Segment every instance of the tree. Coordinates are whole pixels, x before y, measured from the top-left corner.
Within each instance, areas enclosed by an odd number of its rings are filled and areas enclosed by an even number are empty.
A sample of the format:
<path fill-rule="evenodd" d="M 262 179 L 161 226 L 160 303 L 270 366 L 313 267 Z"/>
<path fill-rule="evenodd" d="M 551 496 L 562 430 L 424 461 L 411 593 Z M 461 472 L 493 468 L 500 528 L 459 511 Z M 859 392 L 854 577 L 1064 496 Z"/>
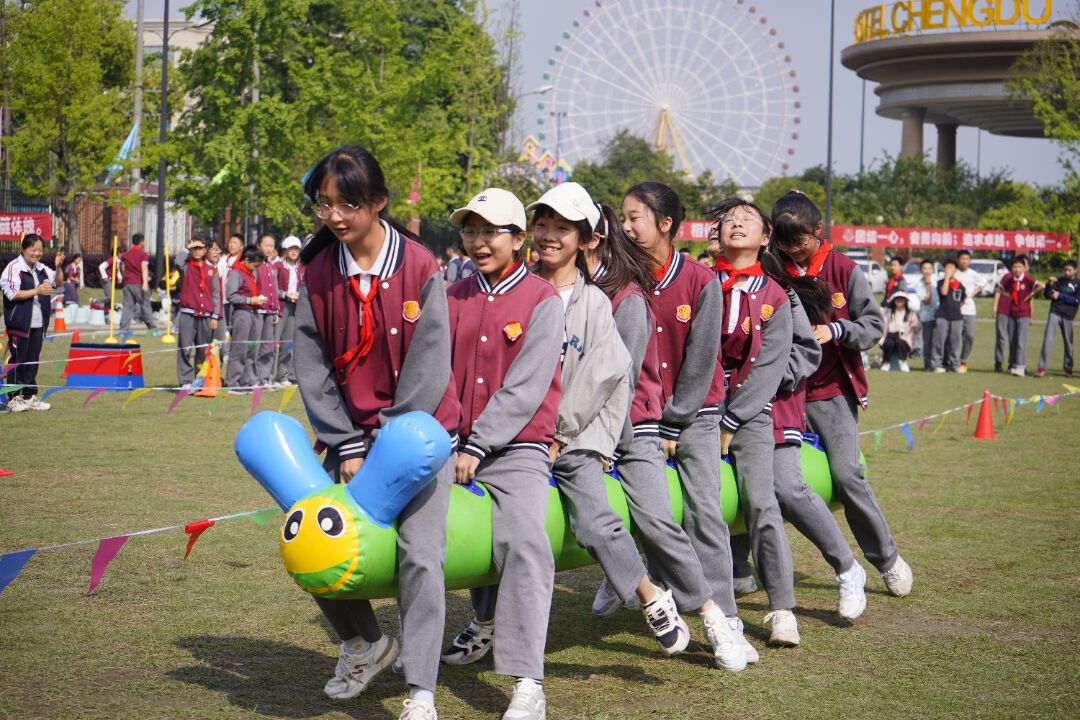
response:
<path fill-rule="evenodd" d="M 670 186 L 678 193 L 685 207 L 688 218 L 701 218 L 722 199 L 734 194 L 738 188 L 730 178 L 718 183 L 708 170 L 695 179 L 675 169 L 672 155 L 623 129 L 606 144 L 599 161 L 581 161 L 574 168 L 573 179 L 585 187 L 595 201 L 608 203 L 618 210 L 625 192 L 633 185 L 648 180 L 661 182 Z"/>
<path fill-rule="evenodd" d="M 125 114 L 126 94 L 132 75 L 134 38 L 131 23 L 122 18 L 123 5 L 112 0 L 41 0 L 8 18 L 10 107 L 15 134 L 8 140 L 12 173 L 21 189 L 28 193 L 50 196 L 66 230 L 70 251 L 81 251 L 72 204 L 76 195 L 94 189 L 118 151 L 128 128 Z"/>

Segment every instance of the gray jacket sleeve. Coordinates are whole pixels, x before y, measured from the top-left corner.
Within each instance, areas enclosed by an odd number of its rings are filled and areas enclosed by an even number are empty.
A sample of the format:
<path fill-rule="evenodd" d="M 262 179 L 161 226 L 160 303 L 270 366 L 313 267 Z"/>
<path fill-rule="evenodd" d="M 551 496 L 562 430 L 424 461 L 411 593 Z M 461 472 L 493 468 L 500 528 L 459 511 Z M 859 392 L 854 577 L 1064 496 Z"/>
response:
<path fill-rule="evenodd" d="M 721 427 L 731 432 L 736 432 L 743 423 L 756 417 L 769 406 L 786 371 L 792 348 L 792 314 L 788 312 L 775 312 L 769 321 L 761 323 L 762 343 L 756 359 L 752 359 L 752 369 L 739 386 L 729 390 L 729 399 L 726 405 L 726 411 L 721 420 Z"/>
<path fill-rule="evenodd" d="M 523 346 L 508 369 L 502 385 L 490 398 L 485 408 L 473 425 L 470 437 L 462 451 L 481 458 L 504 447 L 525 428 L 542 403 L 557 369 L 564 334 L 564 313 L 562 299 L 552 295 L 537 305 L 531 316 Z"/>
<path fill-rule="evenodd" d="M 413 410 L 420 410 L 434 415 L 450 382 L 451 348 L 448 302 L 441 274 L 436 272 L 427 279 L 422 287 L 420 297 L 421 313 L 412 337 L 397 380 L 393 404 L 381 411 L 379 416 L 380 427 L 394 417 Z"/>
<path fill-rule="evenodd" d="M 635 390 L 642 368 L 651 332 L 651 319 L 643 297 L 632 295 L 623 300 L 614 314 L 614 321 L 620 337 L 630 356 L 629 385 L 630 401 L 632 402 Z M 632 422 L 628 411 L 620 441 L 620 446 L 629 443 L 633 436 Z"/>
<path fill-rule="evenodd" d="M 684 359 L 674 391 L 665 404 L 660 421 L 661 436 L 670 439 L 676 439 L 681 432 L 696 416 L 701 409 L 708 392 L 717 365 L 723 321 L 723 294 L 720 280 L 716 279 L 706 285 L 699 296 L 694 321 L 687 340 Z"/>
<path fill-rule="evenodd" d="M 215 267 L 215 277 L 213 278 L 211 283 L 212 299 L 214 309 L 211 315 L 212 318 L 219 319 L 220 315 L 218 311 L 222 306 L 221 301 L 221 285 L 217 276 Z"/>
<path fill-rule="evenodd" d="M 296 313 L 294 344 L 294 362 L 300 370 L 297 374 L 299 388 L 309 420 L 318 440 L 337 452 L 341 461 L 365 456 L 371 440 L 354 426 L 334 375 L 335 369 L 325 350 L 312 313 L 307 287 L 303 284 L 300 290 Z M 229 273 L 229 282 L 233 282 L 233 274 Z"/>
<path fill-rule="evenodd" d="M 788 290 L 792 319 L 792 346 L 786 369 L 778 391 L 791 392 L 801 380 L 810 377 L 820 364 L 822 353 L 821 345 L 814 336 L 812 326 L 797 294 L 793 290 Z"/>
<path fill-rule="evenodd" d="M 847 296 L 850 319 L 836 320 L 828 323 L 834 337 L 844 347 L 859 350 L 867 350 L 875 346 L 883 335 L 885 326 L 880 307 L 876 301 L 868 281 L 859 268 L 854 268 L 849 278 Z"/>
<path fill-rule="evenodd" d="M 568 379 L 566 370 L 570 363 L 564 360 L 561 397 L 556 424 L 555 439 L 568 446 L 600 413 L 629 371 L 630 359 L 617 332 L 609 304 L 600 291 L 596 290 L 602 301 L 593 304 L 587 296 L 580 298 L 576 305 L 589 314 L 586 318 L 588 336 L 584 354 L 573 363 L 574 373 Z"/>
<path fill-rule="evenodd" d="M 233 271 L 228 274 L 226 282 L 226 298 L 229 303 L 235 305 L 239 305 L 250 304 L 250 298 L 239 294 L 239 291 L 242 285 L 242 279 L 240 271 Z"/>

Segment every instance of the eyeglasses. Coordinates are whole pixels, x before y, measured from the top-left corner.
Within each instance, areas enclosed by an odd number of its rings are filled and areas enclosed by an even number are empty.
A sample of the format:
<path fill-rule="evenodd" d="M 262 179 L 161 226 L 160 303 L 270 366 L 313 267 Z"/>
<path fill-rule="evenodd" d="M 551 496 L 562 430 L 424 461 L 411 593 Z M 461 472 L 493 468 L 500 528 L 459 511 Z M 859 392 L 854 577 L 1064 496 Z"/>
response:
<path fill-rule="evenodd" d="M 720 225 L 727 227 L 733 226 L 737 222 L 742 225 L 761 224 L 761 219 L 755 215 L 738 216 L 729 214 L 722 217 Z"/>
<path fill-rule="evenodd" d="M 482 239 L 486 241 L 492 240 L 500 234 L 512 232 L 511 228 L 503 227 L 487 227 L 479 228 L 462 228 L 460 231 L 460 236 L 464 242 L 474 242 L 478 239 Z"/>
<path fill-rule="evenodd" d="M 800 249 L 812 243 L 816 238 L 812 235 L 802 235 L 793 240 L 777 240 L 777 244 L 781 247 L 789 249 Z"/>
<path fill-rule="evenodd" d="M 321 220 L 328 220 L 335 212 L 344 220 L 349 220 L 360 210 L 362 206 L 345 203 L 334 205 L 330 205 L 323 203 L 312 203 L 310 207 L 313 214 Z"/>

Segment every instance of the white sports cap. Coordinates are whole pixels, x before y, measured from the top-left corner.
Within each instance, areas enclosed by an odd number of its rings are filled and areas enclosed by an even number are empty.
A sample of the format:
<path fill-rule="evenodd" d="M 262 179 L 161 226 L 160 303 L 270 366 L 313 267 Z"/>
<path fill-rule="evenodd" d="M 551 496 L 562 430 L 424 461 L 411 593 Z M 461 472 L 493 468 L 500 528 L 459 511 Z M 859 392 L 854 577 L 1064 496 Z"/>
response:
<path fill-rule="evenodd" d="M 568 220 L 573 221 L 587 220 L 592 228 L 596 228 L 600 220 L 601 214 L 600 208 L 596 205 L 584 187 L 575 182 L 565 182 L 547 191 L 539 200 L 531 204 L 526 209 L 530 211 L 542 205 L 546 205 Z"/>
<path fill-rule="evenodd" d="M 453 225 L 462 226 L 470 213 L 475 213 L 493 225 L 500 226 L 511 225 L 523 230 L 527 227 L 525 208 L 520 200 L 512 193 L 506 190 L 498 188 L 488 188 L 473 197 L 467 205 L 454 211 L 450 217 L 450 221 Z"/>
<path fill-rule="evenodd" d="M 286 250 L 290 248 L 301 248 L 302 244 L 300 240 L 297 236 L 291 235 L 285 238 L 282 244 L 282 249 Z"/>

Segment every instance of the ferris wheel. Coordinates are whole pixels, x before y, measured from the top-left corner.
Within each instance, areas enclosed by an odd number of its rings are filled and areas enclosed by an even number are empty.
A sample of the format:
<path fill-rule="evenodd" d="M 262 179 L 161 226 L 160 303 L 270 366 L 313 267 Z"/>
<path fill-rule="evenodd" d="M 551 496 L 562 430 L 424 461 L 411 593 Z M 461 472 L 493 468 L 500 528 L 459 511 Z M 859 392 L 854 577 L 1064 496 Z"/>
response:
<path fill-rule="evenodd" d="M 623 128 L 670 152 L 678 168 L 695 175 L 709 169 L 718 180 L 729 177 L 741 184 L 755 185 L 789 167 L 800 123 L 797 79 L 790 55 L 766 16 L 755 5 L 739 0 L 594 0 L 558 41 L 543 78 L 552 85 L 550 100 L 538 106 L 543 137 L 552 132 L 557 154 L 571 163 L 596 158 L 606 143 Z"/>

